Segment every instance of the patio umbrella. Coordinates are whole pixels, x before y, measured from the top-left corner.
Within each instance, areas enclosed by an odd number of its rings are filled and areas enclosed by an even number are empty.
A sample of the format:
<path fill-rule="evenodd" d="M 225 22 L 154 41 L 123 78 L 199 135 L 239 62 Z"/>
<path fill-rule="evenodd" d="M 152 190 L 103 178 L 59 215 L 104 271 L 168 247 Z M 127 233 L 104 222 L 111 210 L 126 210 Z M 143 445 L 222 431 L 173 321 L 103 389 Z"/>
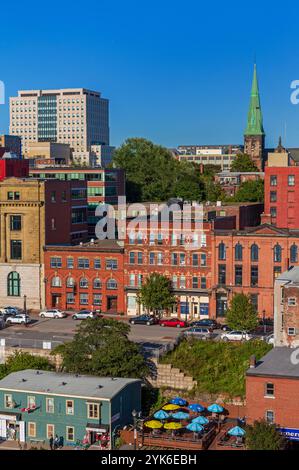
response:
<path fill-rule="evenodd" d="M 151 420 L 144 423 L 145 426 L 150 428 L 153 429 L 159 429 L 164 425 L 159 421 L 155 420 Z"/>
<path fill-rule="evenodd" d="M 195 433 L 198 433 L 204 430 L 203 426 L 200 425 L 200 424 L 193 422 L 192 422 L 186 426 L 186 430 L 187 429 Z"/>
<path fill-rule="evenodd" d="M 230 436 L 241 437 L 245 436 L 246 432 L 245 430 L 238 426 L 236 426 L 232 428 L 228 431 L 228 433 Z"/>
<path fill-rule="evenodd" d="M 213 413 L 222 413 L 224 411 L 223 407 L 217 404 L 213 404 L 211 405 L 207 408 L 208 410 L 209 411 Z"/>
<path fill-rule="evenodd" d="M 179 411 L 179 412 L 172 414 L 172 418 L 174 418 L 180 420 L 184 420 L 189 418 L 189 413 L 184 413 L 186 412 Z"/>
<path fill-rule="evenodd" d="M 168 430 L 177 430 L 182 428 L 182 425 L 180 423 L 176 422 L 169 422 L 164 424 L 164 428 Z"/>
<path fill-rule="evenodd" d="M 205 410 L 205 406 L 204 408 L 201 404 L 192 404 L 188 406 L 189 410 L 195 412 L 199 413 L 204 411 Z"/>
<path fill-rule="evenodd" d="M 193 423 L 201 425 L 205 425 L 209 423 L 209 421 L 206 417 L 200 416 L 197 417 L 192 420 L 192 424 Z"/>
<path fill-rule="evenodd" d="M 159 420 L 164 420 L 168 418 L 169 418 L 169 414 L 166 412 L 162 410 L 158 410 L 160 411 L 157 411 L 154 415 L 155 418 Z"/>
<path fill-rule="evenodd" d="M 184 399 L 180 397 L 176 397 L 174 398 L 169 402 L 172 404 L 183 406 L 185 406 L 187 403 L 188 402 Z"/>
<path fill-rule="evenodd" d="M 164 406 L 163 405 L 162 410 L 169 411 L 175 411 L 181 408 L 180 406 L 173 404 L 168 404 Z"/>

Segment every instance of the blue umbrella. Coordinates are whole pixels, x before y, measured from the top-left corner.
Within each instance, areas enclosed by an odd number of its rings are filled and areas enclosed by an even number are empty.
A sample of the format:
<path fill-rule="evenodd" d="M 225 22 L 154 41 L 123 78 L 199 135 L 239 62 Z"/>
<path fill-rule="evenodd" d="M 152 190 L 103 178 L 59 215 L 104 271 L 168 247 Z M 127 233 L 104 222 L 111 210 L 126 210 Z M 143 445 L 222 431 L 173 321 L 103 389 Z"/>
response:
<path fill-rule="evenodd" d="M 180 420 L 188 419 L 189 418 L 189 414 L 184 412 L 178 412 L 173 414 L 172 413 L 172 418 L 174 418 Z"/>
<path fill-rule="evenodd" d="M 206 417 L 200 416 L 195 418 L 192 421 L 192 423 L 196 423 L 201 425 L 205 425 L 209 423 L 209 421 Z"/>
<path fill-rule="evenodd" d="M 217 404 L 213 404 L 211 405 L 207 408 L 208 410 L 209 411 L 213 413 L 222 413 L 224 411 L 223 407 Z"/>
<path fill-rule="evenodd" d="M 200 424 L 192 422 L 185 428 L 193 432 L 198 433 L 202 431 L 203 431 L 204 428 Z"/>
<path fill-rule="evenodd" d="M 188 405 L 190 406 L 188 407 L 190 411 L 197 412 L 199 413 L 204 411 L 205 410 L 205 406 L 204 408 L 201 404 L 190 404 L 192 405 Z"/>
<path fill-rule="evenodd" d="M 180 397 L 176 397 L 174 398 L 169 402 L 172 404 L 178 405 L 181 406 L 185 406 L 187 403 L 188 402 L 184 399 Z"/>
<path fill-rule="evenodd" d="M 246 434 L 245 430 L 238 426 L 236 426 L 232 428 L 228 431 L 228 434 L 231 436 L 241 437 L 245 435 Z"/>
<path fill-rule="evenodd" d="M 155 418 L 159 420 L 163 420 L 169 418 L 169 414 L 163 410 L 158 410 L 160 411 L 157 411 L 154 415 Z"/>

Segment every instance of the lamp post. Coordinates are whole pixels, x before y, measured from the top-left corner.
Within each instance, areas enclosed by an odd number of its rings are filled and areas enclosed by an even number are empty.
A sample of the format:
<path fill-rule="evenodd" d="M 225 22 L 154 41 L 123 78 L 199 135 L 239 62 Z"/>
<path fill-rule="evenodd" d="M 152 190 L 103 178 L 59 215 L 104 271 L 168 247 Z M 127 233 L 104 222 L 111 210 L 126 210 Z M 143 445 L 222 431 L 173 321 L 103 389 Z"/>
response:
<path fill-rule="evenodd" d="M 28 296 L 24 295 L 24 299 L 23 308 L 25 314 L 27 314 L 27 297 Z"/>
<path fill-rule="evenodd" d="M 263 330 L 264 334 L 266 334 L 267 326 L 265 323 L 265 310 L 264 308 L 262 313 L 263 315 Z"/>
<path fill-rule="evenodd" d="M 137 411 L 134 409 L 132 412 L 133 421 L 134 429 L 134 450 L 138 449 L 137 448 Z"/>

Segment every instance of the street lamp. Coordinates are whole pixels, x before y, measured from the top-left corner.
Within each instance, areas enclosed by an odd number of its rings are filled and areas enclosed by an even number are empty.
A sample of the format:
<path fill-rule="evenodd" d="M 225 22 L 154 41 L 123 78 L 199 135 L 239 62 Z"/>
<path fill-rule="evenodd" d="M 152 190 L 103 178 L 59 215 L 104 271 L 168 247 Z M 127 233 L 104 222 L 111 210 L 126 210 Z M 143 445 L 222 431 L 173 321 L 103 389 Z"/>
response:
<path fill-rule="evenodd" d="M 28 296 L 24 295 L 24 301 L 23 308 L 25 315 L 27 312 L 27 297 Z"/>
<path fill-rule="evenodd" d="M 134 408 L 132 412 L 132 413 L 134 429 L 134 450 L 138 449 L 137 448 L 137 414 L 138 414 L 136 410 Z"/>
<path fill-rule="evenodd" d="M 265 319 L 265 310 L 264 308 L 262 312 L 263 316 L 263 330 L 264 334 L 266 334 L 267 326 L 266 328 Z"/>

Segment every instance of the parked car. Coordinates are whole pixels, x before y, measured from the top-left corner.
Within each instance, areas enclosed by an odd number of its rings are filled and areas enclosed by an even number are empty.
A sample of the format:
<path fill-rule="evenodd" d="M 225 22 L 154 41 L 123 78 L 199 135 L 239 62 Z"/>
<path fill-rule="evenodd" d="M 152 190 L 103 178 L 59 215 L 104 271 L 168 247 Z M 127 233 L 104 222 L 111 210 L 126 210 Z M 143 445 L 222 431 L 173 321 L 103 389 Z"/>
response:
<path fill-rule="evenodd" d="M 207 328 L 191 327 L 192 328 L 188 328 L 183 334 L 186 338 L 192 337 L 203 340 L 211 339 L 213 332 L 211 329 Z"/>
<path fill-rule="evenodd" d="M 265 339 L 266 343 L 269 344 L 274 345 L 274 334 L 271 334 L 265 337 Z"/>
<path fill-rule="evenodd" d="M 219 328 L 219 326 L 215 320 L 211 319 L 200 319 L 202 320 L 193 321 L 190 326 L 195 327 L 203 327 L 208 328 L 213 330 Z"/>
<path fill-rule="evenodd" d="M 7 306 L 9 307 L 4 307 L 5 312 L 11 316 L 18 315 L 24 313 L 20 308 L 11 306 Z"/>
<path fill-rule="evenodd" d="M 220 338 L 224 341 L 247 341 L 252 339 L 253 337 L 252 335 L 244 331 L 240 331 L 235 330 L 221 334 Z"/>
<path fill-rule="evenodd" d="M 7 318 L 6 320 L 6 324 L 8 325 L 13 324 L 28 324 L 31 322 L 31 318 L 27 315 L 23 314 L 19 314 L 19 315 L 12 316 Z"/>
<path fill-rule="evenodd" d="M 61 311 L 58 309 L 51 309 L 47 310 L 40 312 L 39 316 L 42 318 L 53 318 L 57 319 L 64 318 L 67 316 L 65 312 Z"/>
<path fill-rule="evenodd" d="M 90 310 L 82 310 L 72 315 L 72 319 L 75 320 L 82 320 L 90 318 L 94 318 L 93 319 L 97 317 L 97 314 L 94 312 Z"/>
<path fill-rule="evenodd" d="M 178 318 L 167 318 L 159 320 L 159 324 L 163 327 L 170 327 L 185 328 L 189 325 L 188 324 L 186 321 L 178 319 Z"/>
<path fill-rule="evenodd" d="M 141 324 L 150 326 L 158 323 L 158 321 L 155 317 L 148 315 L 139 315 L 141 316 L 134 317 L 129 319 L 129 323 L 132 324 Z"/>

